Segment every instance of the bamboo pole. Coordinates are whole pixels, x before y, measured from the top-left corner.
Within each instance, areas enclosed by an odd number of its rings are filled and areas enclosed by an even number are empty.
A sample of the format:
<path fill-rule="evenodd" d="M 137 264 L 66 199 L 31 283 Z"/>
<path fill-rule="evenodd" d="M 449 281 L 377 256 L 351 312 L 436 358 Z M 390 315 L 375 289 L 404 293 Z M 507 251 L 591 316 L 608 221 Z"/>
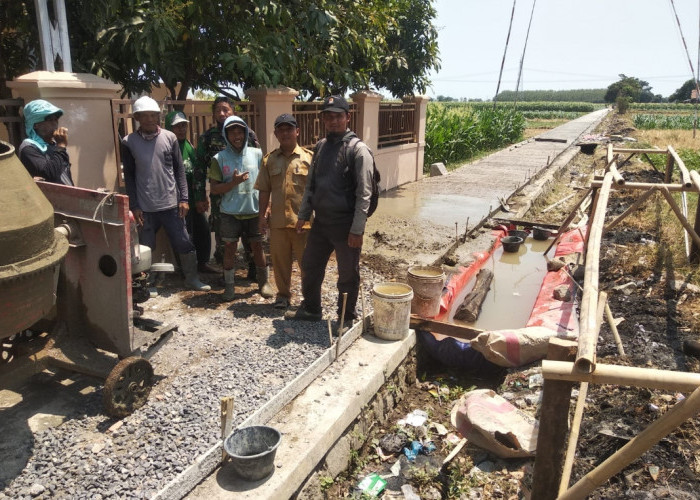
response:
<path fill-rule="evenodd" d="M 690 178 L 693 185 L 695 189 L 699 192 L 700 192 L 700 174 L 696 171 L 694 170 L 689 172 Z"/>
<path fill-rule="evenodd" d="M 691 263 L 696 264 L 700 261 L 700 248 L 693 240 L 691 247 L 689 258 Z M 697 204 L 694 225 L 695 232 L 700 234 L 700 195 L 699 200 Z M 694 170 L 690 172 L 691 181 L 697 190 L 700 192 L 700 174 Z"/>
<path fill-rule="evenodd" d="M 567 446 L 566 456 L 562 472 L 558 495 L 561 496 L 568 488 L 574 460 L 576 448 L 580 432 L 580 427 L 582 419 L 584 407 L 589 385 L 587 382 L 581 382 L 578 395 Z"/>
<path fill-rule="evenodd" d="M 565 220 L 559 227 L 555 236 L 553 240 L 543 254 L 546 255 L 561 237 L 563 233 L 567 230 L 569 225 L 573 220 L 576 216 L 576 213 L 578 209 L 590 195 L 592 190 L 589 188 L 584 195 L 576 204 L 572 209 L 569 215 Z"/>
<path fill-rule="evenodd" d="M 606 156 L 606 163 L 608 164 L 612 163 L 614 156 L 612 143 L 608 143 L 607 147 Z"/>
<path fill-rule="evenodd" d="M 696 387 L 689 397 L 679 402 L 661 417 L 656 420 L 630 441 L 601 464 L 578 481 L 574 486 L 558 498 L 561 500 L 584 499 L 597 487 L 605 482 L 643 454 L 654 445 L 688 419 L 694 417 L 700 410 L 700 387 Z"/>
<path fill-rule="evenodd" d="M 542 374 L 545 379 L 552 379 L 615 385 L 622 386 L 631 386 L 680 392 L 689 392 L 700 386 L 700 373 L 686 372 L 602 364 L 597 365 L 594 373 L 585 373 L 578 370 L 574 363 L 556 361 L 542 360 Z"/>
<path fill-rule="evenodd" d="M 688 191 L 696 192 L 693 187 L 687 188 L 681 184 L 661 183 L 653 183 L 631 182 L 625 182 L 624 186 L 617 187 L 614 189 L 625 190 L 629 189 L 636 190 L 640 190 L 664 187 L 673 192 Z M 590 183 L 592 188 L 601 188 L 603 180 L 594 180 Z"/>
<path fill-rule="evenodd" d="M 626 355 L 624 349 L 617 327 L 614 322 L 614 318 L 613 316 L 608 302 L 606 302 L 605 307 L 605 314 L 614 339 L 617 346 L 619 355 L 624 357 Z"/>
<path fill-rule="evenodd" d="M 667 150 L 657 149 L 645 149 L 623 148 L 612 148 L 612 153 L 621 153 L 626 154 L 630 153 L 641 154 L 667 154 Z"/>
<path fill-rule="evenodd" d="M 648 198 L 656 192 L 656 188 L 651 188 L 646 192 L 641 195 L 633 204 L 615 219 L 603 228 L 603 233 L 608 231 L 617 225 L 629 215 L 639 208 Z"/>
<path fill-rule="evenodd" d="M 678 206 L 668 190 L 664 188 L 659 189 L 666 199 L 682 225 L 691 237 L 696 245 L 700 246 L 700 236 L 696 233 L 694 229 L 683 215 L 680 208 Z"/>
<path fill-rule="evenodd" d="M 587 237 L 584 283 L 580 309 L 579 345 L 576 362 L 576 367 L 585 372 L 591 372 L 595 369 L 596 353 L 596 346 L 598 335 L 596 324 L 598 294 L 600 248 L 606 211 L 612 184 L 612 173 L 608 172 L 604 177 L 603 184 L 598 193 L 594 216 L 592 218 Z"/>
<path fill-rule="evenodd" d="M 620 186 L 621 186 L 625 184 L 625 180 L 624 179 L 619 172 L 615 163 L 616 162 L 612 162 L 609 166 L 608 171 L 612 172 L 614 183 Z"/>
<path fill-rule="evenodd" d="M 682 183 L 685 187 L 690 188 L 692 184 L 691 181 L 689 172 L 682 159 L 678 155 L 672 146 L 669 145 L 668 148 L 669 153 L 673 158 L 675 162 L 678 166 L 680 171 Z"/>
<path fill-rule="evenodd" d="M 558 206 L 564 203 L 573 197 L 577 193 L 572 193 L 560 200 L 550 205 L 541 211 L 541 213 L 546 213 L 548 212 L 557 206 Z"/>

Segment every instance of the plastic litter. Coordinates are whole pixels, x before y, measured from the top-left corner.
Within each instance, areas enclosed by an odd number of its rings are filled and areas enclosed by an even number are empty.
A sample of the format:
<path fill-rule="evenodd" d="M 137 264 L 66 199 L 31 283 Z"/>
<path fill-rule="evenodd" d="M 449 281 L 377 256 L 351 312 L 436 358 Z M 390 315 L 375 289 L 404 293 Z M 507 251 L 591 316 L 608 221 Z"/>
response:
<path fill-rule="evenodd" d="M 382 479 L 378 474 L 374 473 L 369 475 L 362 479 L 358 485 L 358 489 L 359 489 L 364 493 L 372 497 L 378 497 L 385 488 L 387 483 L 385 479 Z"/>
<path fill-rule="evenodd" d="M 435 445 L 431 440 L 423 444 L 419 441 L 412 441 L 410 447 L 411 448 L 404 448 L 403 450 L 404 454 L 409 461 L 414 461 L 416 457 L 419 453 L 423 453 L 424 455 L 428 455 L 437 449 Z"/>
<path fill-rule="evenodd" d="M 408 414 L 405 418 L 398 421 L 398 425 L 408 425 L 416 427 L 423 425 L 426 421 L 428 417 L 427 413 L 422 410 L 414 410 Z"/>
<path fill-rule="evenodd" d="M 410 484 L 405 484 L 401 486 L 401 491 L 403 495 L 405 500 L 420 500 L 421 497 L 416 494 Z"/>

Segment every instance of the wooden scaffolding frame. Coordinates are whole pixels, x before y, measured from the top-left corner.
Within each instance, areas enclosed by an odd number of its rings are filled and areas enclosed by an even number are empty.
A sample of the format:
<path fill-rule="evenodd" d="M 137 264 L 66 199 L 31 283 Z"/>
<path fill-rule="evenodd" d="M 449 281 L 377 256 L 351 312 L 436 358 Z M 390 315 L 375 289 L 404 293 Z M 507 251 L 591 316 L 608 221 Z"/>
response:
<path fill-rule="evenodd" d="M 689 171 L 671 145 L 666 150 L 617 148 L 608 144 L 604 176 L 594 178 L 588 191 L 559 229 L 557 238 L 568 229 L 584 199 L 593 198 L 585 244 L 585 273 L 581 303 L 578 342 L 551 339 L 547 357 L 542 364 L 542 374 L 545 379 L 533 483 L 532 499 L 584 499 L 596 488 L 615 475 L 688 419 L 700 413 L 700 374 L 653 369 L 596 364 L 596 347 L 601 324 L 605 316 L 615 331 L 605 292 L 599 291 L 599 269 L 602 235 L 640 207 L 657 192 L 663 196 L 683 226 L 686 239 L 686 255 L 692 263 L 698 263 L 700 244 L 700 202 L 693 226 L 688 221 L 686 192 L 700 193 L 700 175 L 694 171 Z M 569 483 L 584 406 L 589 384 L 608 384 L 691 392 L 689 396 L 675 405 L 615 453 L 569 488 Z M 666 154 L 664 183 L 629 183 L 622 177 L 618 163 L 620 155 L 630 155 L 619 165 L 623 165 L 635 154 L 641 154 L 653 165 L 648 155 Z M 623 213 L 606 225 L 605 218 L 610 193 L 614 190 L 633 190 L 641 192 L 640 197 Z M 570 428 L 568 420 L 571 392 L 576 382 L 581 384 Z M 680 207 L 670 192 L 683 193 Z M 674 182 L 674 165 L 678 167 L 678 182 Z M 563 442 L 568 432 L 568 446 Z"/>

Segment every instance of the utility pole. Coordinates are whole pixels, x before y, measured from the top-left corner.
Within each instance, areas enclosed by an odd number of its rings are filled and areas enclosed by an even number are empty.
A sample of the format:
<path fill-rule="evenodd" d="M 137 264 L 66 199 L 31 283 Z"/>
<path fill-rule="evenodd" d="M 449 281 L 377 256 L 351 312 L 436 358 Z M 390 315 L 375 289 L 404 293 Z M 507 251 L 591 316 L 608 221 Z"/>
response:
<path fill-rule="evenodd" d="M 60 58 L 62 69 L 65 72 L 72 72 L 72 68 L 70 52 L 66 12 L 64 0 L 52 0 L 53 12 L 50 12 L 48 6 L 49 0 L 34 0 L 39 31 L 43 66 L 46 71 L 55 71 L 55 65 L 56 57 Z"/>

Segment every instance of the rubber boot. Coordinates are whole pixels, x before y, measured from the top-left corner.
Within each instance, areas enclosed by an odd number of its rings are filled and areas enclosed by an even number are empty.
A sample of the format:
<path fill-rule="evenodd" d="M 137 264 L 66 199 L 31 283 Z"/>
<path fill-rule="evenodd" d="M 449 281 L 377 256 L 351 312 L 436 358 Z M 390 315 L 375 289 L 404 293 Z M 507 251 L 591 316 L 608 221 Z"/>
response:
<path fill-rule="evenodd" d="M 196 253 L 194 252 L 179 255 L 183 273 L 185 276 L 184 284 L 187 289 L 199 291 L 209 291 L 212 289 L 209 285 L 202 283 L 199 279 L 197 271 L 197 266 Z"/>
<path fill-rule="evenodd" d="M 231 269 L 229 270 L 224 270 L 224 274 L 225 288 L 224 292 L 221 296 L 222 301 L 230 301 L 234 300 L 235 296 L 235 269 Z"/>
<path fill-rule="evenodd" d="M 260 295 L 265 298 L 271 298 L 274 296 L 274 292 L 269 282 L 269 272 L 268 267 L 264 266 L 262 267 L 257 267 L 256 270 L 257 282 L 259 286 Z"/>

